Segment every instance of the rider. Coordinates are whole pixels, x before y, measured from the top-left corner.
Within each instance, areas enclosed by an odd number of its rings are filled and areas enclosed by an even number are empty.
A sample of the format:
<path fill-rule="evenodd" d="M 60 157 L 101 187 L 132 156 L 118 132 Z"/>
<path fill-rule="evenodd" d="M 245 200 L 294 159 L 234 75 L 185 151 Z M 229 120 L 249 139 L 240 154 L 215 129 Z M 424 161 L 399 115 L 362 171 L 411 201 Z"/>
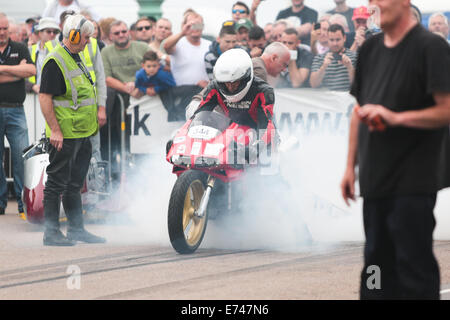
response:
<path fill-rule="evenodd" d="M 195 113 L 206 110 L 211 111 L 218 105 L 221 107 L 223 112 L 234 122 L 251 127 L 257 131 L 259 135 L 258 139 L 268 145 L 274 137 L 275 127 L 272 121 L 274 100 L 274 92 L 273 88 L 260 78 L 254 77 L 252 60 L 246 51 L 236 47 L 225 52 L 218 58 L 213 71 L 214 78 L 207 87 L 200 104 Z"/>

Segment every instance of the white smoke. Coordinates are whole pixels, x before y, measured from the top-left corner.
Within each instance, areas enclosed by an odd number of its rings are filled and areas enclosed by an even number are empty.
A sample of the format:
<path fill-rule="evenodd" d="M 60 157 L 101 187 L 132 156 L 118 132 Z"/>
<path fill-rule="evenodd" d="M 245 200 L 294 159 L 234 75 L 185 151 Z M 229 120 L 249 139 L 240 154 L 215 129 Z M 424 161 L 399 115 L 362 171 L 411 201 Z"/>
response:
<path fill-rule="evenodd" d="M 283 153 L 280 158 L 280 180 L 262 177 L 245 182 L 258 192 L 247 192 L 241 205 L 244 209 L 243 214 L 232 214 L 217 220 L 209 220 L 201 248 L 244 249 L 268 249 L 292 252 L 339 244 L 344 241 L 364 241 L 362 218 L 362 202 L 360 198 L 348 208 L 341 198 L 339 185 L 344 169 L 347 150 L 347 135 L 335 136 L 326 134 L 301 137 L 299 145 L 296 149 Z M 109 243 L 126 244 L 143 244 L 170 247 L 167 225 L 167 215 L 169 199 L 176 177 L 172 172 L 172 166 L 166 162 L 164 148 L 161 144 L 161 151 L 138 165 L 137 175 L 127 177 L 126 187 L 114 200 L 124 203 L 124 209 L 119 213 L 111 214 L 107 222 L 111 225 L 107 234 L 101 234 L 107 237 Z M 435 212 L 437 225 L 434 235 L 437 240 L 450 239 L 450 190 L 445 190 L 439 194 Z M 276 185 L 281 181 L 287 183 L 290 189 L 283 189 L 283 197 L 287 202 L 267 195 L 277 194 L 284 185 Z M 267 185 L 267 181 L 271 181 L 271 186 Z M 259 192 L 264 187 L 265 193 Z M 253 210 L 256 203 L 258 210 Z"/>
<path fill-rule="evenodd" d="M 122 188 L 117 190 L 114 194 L 111 201 L 115 202 L 111 211 L 105 214 L 106 224 L 108 225 L 107 232 L 102 234 L 107 238 L 109 243 L 120 244 L 148 244 L 166 246 L 170 246 L 170 242 L 167 230 L 167 213 L 170 193 L 176 178 L 172 172 L 172 166 L 165 159 L 164 147 L 161 145 L 161 152 L 144 158 L 134 164 L 136 165 L 125 178 L 125 182 Z"/>

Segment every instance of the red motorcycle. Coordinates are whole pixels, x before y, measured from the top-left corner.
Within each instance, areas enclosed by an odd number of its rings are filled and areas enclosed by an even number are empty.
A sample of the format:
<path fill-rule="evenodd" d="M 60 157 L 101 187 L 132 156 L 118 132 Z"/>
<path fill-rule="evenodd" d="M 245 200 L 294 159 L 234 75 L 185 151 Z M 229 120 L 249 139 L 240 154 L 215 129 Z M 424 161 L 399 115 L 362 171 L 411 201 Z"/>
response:
<path fill-rule="evenodd" d="M 170 198 L 168 213 L 168 230 L 171 243 L 174 249 L 181 254 L 193 253 L 200 245 L 205 233 L 208 219 L 213 219 L 225 213 L 238 210 L 234 205 L 239 204 L 239 197 L 245 193 L 245 184 L 238 183 L 248 168 L 260 166 L 260 159 L 261 149 L 258 155 L 259 142 L 255 130 L 247 126 L 234 123 L 225 114 L 215 111 L 201 111 L 188 121 L 167 144 L 166 153 L 166 158 L 173 166 L 173 171 L 178 177 L 174 185 Z"/>

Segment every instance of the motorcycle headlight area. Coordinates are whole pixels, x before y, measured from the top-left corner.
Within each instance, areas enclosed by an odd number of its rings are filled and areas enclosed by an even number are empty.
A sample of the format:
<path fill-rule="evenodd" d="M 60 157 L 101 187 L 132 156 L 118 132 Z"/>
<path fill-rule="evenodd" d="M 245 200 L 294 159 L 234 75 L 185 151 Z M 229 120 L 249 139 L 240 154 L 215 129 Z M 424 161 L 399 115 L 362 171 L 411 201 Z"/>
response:
<path fill-rule="evenodd" d="M 194 165 L 196 167 L 210 167 L 219 166 L 220 162 L 218 158 L 209 157 L 205 157 L 199 156 L 200 157 L 196 157 Z M 191 161 L 191 157 L 187 156 L 174 155 L 171 157 L 171 161 L 174 165 L 183 166 L 190 166 L 192 165 Z"/>

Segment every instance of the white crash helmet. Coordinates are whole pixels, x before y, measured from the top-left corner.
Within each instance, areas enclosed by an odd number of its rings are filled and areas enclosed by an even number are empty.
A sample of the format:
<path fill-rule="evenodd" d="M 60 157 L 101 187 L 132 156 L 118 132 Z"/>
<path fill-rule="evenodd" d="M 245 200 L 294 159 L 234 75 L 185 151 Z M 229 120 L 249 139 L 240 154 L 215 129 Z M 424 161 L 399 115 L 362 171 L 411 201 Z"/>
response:
<path fill-rule="evenodd" d="M 253 81 L 253 66 L 252 61 L 249 55 L 245 50 L 238 48 L 233 48 L 223 53 L 218 59 L 213 70 L 214 77 L 219 87 L 219 90 L 228 102 L 238 102 L 246 95 Z M 240 80 L 240 84 L 238 88 L 235 92 L 229 92 L 224 82 L 234 82 Z"/>

